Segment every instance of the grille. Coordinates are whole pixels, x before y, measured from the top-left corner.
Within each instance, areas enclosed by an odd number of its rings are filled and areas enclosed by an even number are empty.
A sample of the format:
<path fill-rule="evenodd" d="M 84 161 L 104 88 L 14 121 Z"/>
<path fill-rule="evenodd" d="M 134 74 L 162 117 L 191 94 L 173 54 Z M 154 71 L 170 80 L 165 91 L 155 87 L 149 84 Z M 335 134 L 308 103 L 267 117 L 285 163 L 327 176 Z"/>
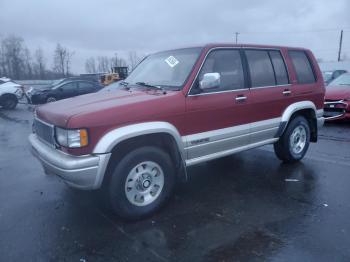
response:
<path fill-rule="evenodd" d="M 45 123 L 35 118 L 33 123 L 34 131 L 38 137 L 47 143 L 53 146 L 54 146 L 54 133 L 53 126 Z"/>

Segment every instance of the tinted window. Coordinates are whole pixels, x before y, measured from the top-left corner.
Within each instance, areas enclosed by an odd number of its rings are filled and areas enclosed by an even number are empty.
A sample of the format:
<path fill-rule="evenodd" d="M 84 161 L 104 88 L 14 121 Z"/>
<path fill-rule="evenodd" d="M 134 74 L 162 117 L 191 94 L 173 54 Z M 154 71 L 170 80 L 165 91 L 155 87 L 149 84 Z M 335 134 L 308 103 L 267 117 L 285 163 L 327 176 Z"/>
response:
<path fill-rule="evenodd" d="M 86 82 L 79 82 L 79 91 L 84 92 L 84 93 L 87 92 L 91 92 L 95 91 L 95 87 L 92 83 Z"/>
<path fill-rule="evenodd" d="M 275 74 L 276 80 L 277 85 L 282 85 L 287 84 L 289 83 L 288 76 L 285 64 L 282 57 L 280 52 L 278 51 L 269 51 L 270 56 Z"/>
<path fill-rule="evenodd" d="M 270 58 L 267 51 L 261 50 L 249 50 L 245 51 L 248 63 L 251 80 L 252 87 L 274 86 L 275 84 L 275 79 L 274 72 Z"/>
<path fill-rule="evenodd" d="M 314 75 L 312 67 L 308 58 L 305 52 L 303 51 L 289 51 L 289 55 L 291 59 L 295 69 L 297 77 L 297 79 L 300 84 L 304 84 L 313 83 L 317 80 L 316 79 Z"/>
<path fill-rule="evenodd" d="M 68 91 L 75 91 L 76 89 L 76 83 L 67 83 L 69 84 L 65 84 L 61 86 L 63 90 Z"/>
<path fill-rule="evenodd" d="M 244 88 L 244 77 L 242 64 L 240 54 L 238 50 L 215 50 L 210 52 L 199 74 L 198 80 L 196 84 L 198 89 L 198 82 L 202 80 L 204 74 L 209 73 L 213 73 L 215 72 L 220 74 L 220 86 L 211 90 L 205 90 L 206 93 L 214 92 L 231 90 L 240 89 Z"/>

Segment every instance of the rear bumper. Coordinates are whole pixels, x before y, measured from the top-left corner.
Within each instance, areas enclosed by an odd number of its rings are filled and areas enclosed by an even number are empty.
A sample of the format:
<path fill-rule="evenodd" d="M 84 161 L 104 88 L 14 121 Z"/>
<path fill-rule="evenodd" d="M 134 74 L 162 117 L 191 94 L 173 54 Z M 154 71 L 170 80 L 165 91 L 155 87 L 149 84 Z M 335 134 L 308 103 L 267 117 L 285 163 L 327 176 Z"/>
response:
<path fill-rule="evenodd" d="M 69 185 L 76 188 L 89 190 L 100 188 L 102 183 L 103 179 L 108 163 L 111 154 L 101 154 L 81 156 L 75 156 L 64 153 L 42 142 L 35 134 L 31 134 L 29 138 L 32 154 L 41 162 L 46 174 L 54 174 L 58 176 L 62 179 Z"/>

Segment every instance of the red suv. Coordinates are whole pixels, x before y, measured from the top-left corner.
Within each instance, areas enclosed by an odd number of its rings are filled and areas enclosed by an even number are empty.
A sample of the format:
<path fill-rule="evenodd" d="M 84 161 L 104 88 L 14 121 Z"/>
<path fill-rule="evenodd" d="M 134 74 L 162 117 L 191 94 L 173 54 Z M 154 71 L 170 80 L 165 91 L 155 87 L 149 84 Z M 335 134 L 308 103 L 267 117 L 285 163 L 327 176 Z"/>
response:
<path fill-rule="evenodd" d="M 273 144 L 277 157 L 285 162 L 296 162 L 303 158 L 311 142 L 317 142 L 318 128 L 324 123 L 323 108 L 325 90 L 322 76 L 314 55 L 308 49 L 272 46 L 211 44 L 203 47 L 186 48 L 156 53 L 146 57 L 126 79 L 107 91 L 67 99 L 38 107 L 35 113 L 33 133 L 29 138 L 34 154 L 41 162 L 46 172 L 56 174 L 70 185 L 82 189 L 103 189 L 116 213 L 124 218 L 135 219 L 151 214 L 161 206 L 171 196 L 176 180 L 187 178 L 186 167 L 267 144 Z"/>

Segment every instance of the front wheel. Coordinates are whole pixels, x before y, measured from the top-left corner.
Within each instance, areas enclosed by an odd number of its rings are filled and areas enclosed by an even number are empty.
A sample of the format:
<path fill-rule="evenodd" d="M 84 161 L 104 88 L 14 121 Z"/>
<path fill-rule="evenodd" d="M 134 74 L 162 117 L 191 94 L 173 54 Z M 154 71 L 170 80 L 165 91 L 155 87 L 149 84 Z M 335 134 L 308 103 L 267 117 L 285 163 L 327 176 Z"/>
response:
<path fill-rule="evenodd" d="M 4 95 L 2 99 L 2 105 L 4 109 L 8 109 L 10 110 L 15 109 L 18 103 L 18 99 L 13 95 Z"/>
<path fill-rule="evenodd" d="M 274 148 L 276 156 L 282 161 L 287 163 L 291 163 L 299 161 L 303 158 L 307 151 L 309 146 L 310 140 L 310 129 L 308 121 L 302 116 L 298 116 L 291 120 L 291 121 L 288 125 L 285 131 L 278 141 L 274 144 Z"/>
<path fill-rule="evenodd" d="M 174 168 L 171 159 L 167 153 L 156 147 L 147 146 L 136 149 L 132 151 L 122 158 L 113 171 L 108 187 L 108 198 L 113 211 L 118 215 L 127 219 L 138 219 L 150 215 L 159 209 L 170 197 L 175 185 L 175 177 Z"/>
<path fill-rule="evenodd" d="M 51 103 L 57 101 L 57 99 L 55 97 L 49 96 L 46 101 L 47 103 Z"/>

